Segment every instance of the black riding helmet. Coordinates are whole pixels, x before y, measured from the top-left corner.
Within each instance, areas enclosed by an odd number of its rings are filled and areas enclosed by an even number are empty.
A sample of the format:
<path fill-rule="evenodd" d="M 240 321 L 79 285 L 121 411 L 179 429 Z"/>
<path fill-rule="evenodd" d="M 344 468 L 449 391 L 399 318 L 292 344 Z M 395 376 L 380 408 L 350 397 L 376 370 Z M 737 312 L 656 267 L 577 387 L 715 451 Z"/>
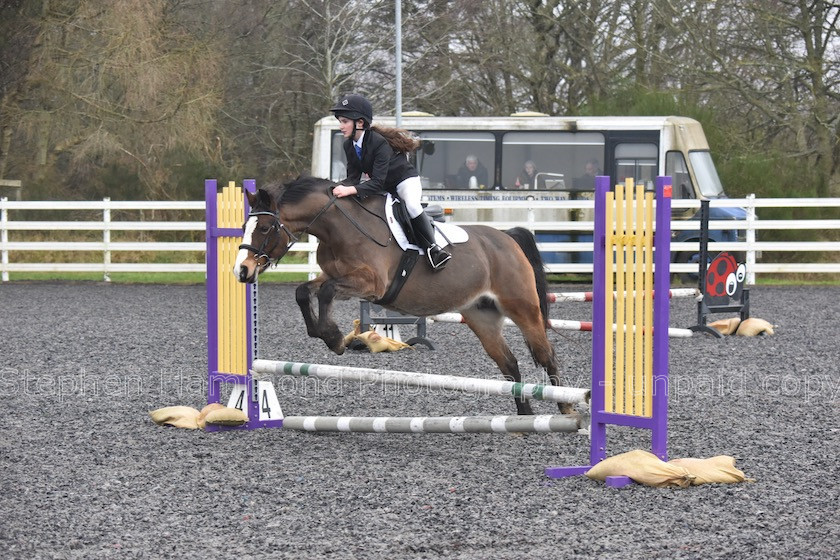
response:
<path fill-rule="evenodd" d="M 337 118 L 341 116 L 354 120 L 362 119 L 365 123 L 365 128 L 370 127 L 372 120 L 372 105 L 364 96 L 356 94 L 350 94 L 342 97 L 336 105 L 331 110 Z"/>

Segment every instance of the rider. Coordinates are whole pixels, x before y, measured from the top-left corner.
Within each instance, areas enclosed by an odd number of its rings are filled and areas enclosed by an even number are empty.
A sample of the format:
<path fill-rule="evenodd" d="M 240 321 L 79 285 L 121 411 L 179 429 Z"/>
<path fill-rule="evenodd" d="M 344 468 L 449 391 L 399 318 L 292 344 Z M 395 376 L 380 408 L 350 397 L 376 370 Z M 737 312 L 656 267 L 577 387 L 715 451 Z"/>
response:
<path fill-rule="evenodd" d="M 332 190 L 335 197 L 357 195 L 361 198 L 385 191 L 399 197 L 408 212 L 418 245 L 425 250 L 430 264 L 434 270 L 442 270 L 452 256 L 435 243 L 432 221 L 424 212 L 420 202 L 422 190 L 419 174 L 409 161 L 406 153 L 393 147 L 379 131 L 371 128 L 372 116 L 372 104 L 364 97 L 357 94 L 344 95 L 331 110 L 339 121 L 339 128 L 346 140 L 343 145 L 347 161 L 347 178 Z M 362 173 L 368 174 L 368 180 L 362 182 Z"/>

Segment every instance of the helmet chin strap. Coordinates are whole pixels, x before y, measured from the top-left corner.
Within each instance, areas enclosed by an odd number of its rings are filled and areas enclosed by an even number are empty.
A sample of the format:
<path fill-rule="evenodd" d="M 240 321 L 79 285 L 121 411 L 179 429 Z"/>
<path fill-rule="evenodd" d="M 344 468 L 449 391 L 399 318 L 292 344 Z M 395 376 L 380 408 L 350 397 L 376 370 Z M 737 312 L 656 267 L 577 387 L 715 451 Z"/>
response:
<path fill-rule="evenodd" d="M 362 119 L 357 119 L 354 123 L 354 129 L 356 133 L 365 131 L 366 129 L 363 125 L 360 129 L 358 126 L 358 121 Z M 356 134 L 354 134 L 354 141 L 355 139 Z"/>
<path fill-rule="evenodd" d="M 363 132 L 367 130 L 364 126 L 360 128 L 354 123 L 354 130 L 353 139 L 354 143 L 356 141 L 358 137 L 360 132 Z"/>

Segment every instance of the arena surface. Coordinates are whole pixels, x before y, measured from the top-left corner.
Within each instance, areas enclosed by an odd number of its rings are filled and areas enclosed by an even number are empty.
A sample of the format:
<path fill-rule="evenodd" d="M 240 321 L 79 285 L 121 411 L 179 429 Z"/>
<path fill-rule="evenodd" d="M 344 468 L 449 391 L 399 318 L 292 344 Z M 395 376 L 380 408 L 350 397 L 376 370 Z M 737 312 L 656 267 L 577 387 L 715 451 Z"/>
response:
<path fill-rule="evenodd" d="M 584 464 L 589 447 L 585 436 L 561 434 L 316 434 L 279 430 L 214 433 L 157 427 L 148 417 L 148 410 L 176 404 L 201 408 L 206 402 L 205 296 L 203 286 L 12 283 L 0 286 L 0 399 L 3 405 L 0 445 L 0 549 L 4 558 L 202 558 L 219 557 L 400 559 L 405 558 L 835 558 L 840 556 L 838 453 L 840 446 L 840 345 L 838 341 L 838 287 L 756 287 L 751 291 L 752 314 L 778 325 L 776 336 L 717 339 L 707 336 L 671 340 L 670 456 L 679 458 L 732 454 L 754 484 L 700 486 L 679 490 L 632 486 L 618 491 L 584 478 L 549 480 L 542 474 L 544 466 Z M 498 378 L 498 372 L 463 324 L 432 324 L 428 333 L 439 349 L 335 356 L 320 341 L 307 338 L 294 299 L 294 285 L 265 285 L 260 290 L 262 358 Z M 275 383 L 287 415 L 477 415 L 514 413 L 513 399 L 411 389 L 276 378 Z M 585 386 L 589 376 L 590 334 L 564 331 L 551 334 L 569 385 Z M 529 382 L 542 381 L 514 327 L 505 329 Z M 643 432 L 611 431 L 612 453 L 647 447 Z M 696 321 L 692 300 L 671 300 L 671 326 L 688 327 Z M 552 305 L 553 318 L 590 320 L 590 303 Z M 348 332 L 358 314 L 358 301 L 345 301 L 335 307 L 340 326 Z M 535 402 L 537 413 L 553 412 L 551 403 Z M 588 287 L 554 286 L 553 291 L 577 291 Z"/>

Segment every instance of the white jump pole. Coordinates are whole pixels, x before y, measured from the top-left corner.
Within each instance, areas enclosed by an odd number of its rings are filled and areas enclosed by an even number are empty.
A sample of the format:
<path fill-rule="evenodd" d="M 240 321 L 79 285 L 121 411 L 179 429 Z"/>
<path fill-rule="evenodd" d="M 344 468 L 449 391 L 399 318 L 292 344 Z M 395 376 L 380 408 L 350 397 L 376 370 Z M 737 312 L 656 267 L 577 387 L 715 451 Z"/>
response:
<path fill-rule="evenodd" d="M 580 428 L 581 421 L 578 417 L 559 415 L 540 415 L 536 416 L 473 416 L 451 417 L 331 417 L 309 416 L 287 416 L 284 420 L 284 428 L 312 431 L 387 433 L 489 433 L 534 432 L 544 433 L 555 432 L 577 432 Z"/>
<path fill-rule="evenodd" d="M 575 404 L 588 402 L 590 389 L 563 387 L 550 385 L 527 383 L 517 383 L 510 381 L 461 377 L 449 375 L 443 375 L 326 365 L 255 359 L 252 365 L 253 372 L 257 374 L 277 374 L 309 377 L 319 379 L 336 379 L 344 381 L 369 382 L 441 389 L 488 395 L 510 396 L 554 402 Z"/>

